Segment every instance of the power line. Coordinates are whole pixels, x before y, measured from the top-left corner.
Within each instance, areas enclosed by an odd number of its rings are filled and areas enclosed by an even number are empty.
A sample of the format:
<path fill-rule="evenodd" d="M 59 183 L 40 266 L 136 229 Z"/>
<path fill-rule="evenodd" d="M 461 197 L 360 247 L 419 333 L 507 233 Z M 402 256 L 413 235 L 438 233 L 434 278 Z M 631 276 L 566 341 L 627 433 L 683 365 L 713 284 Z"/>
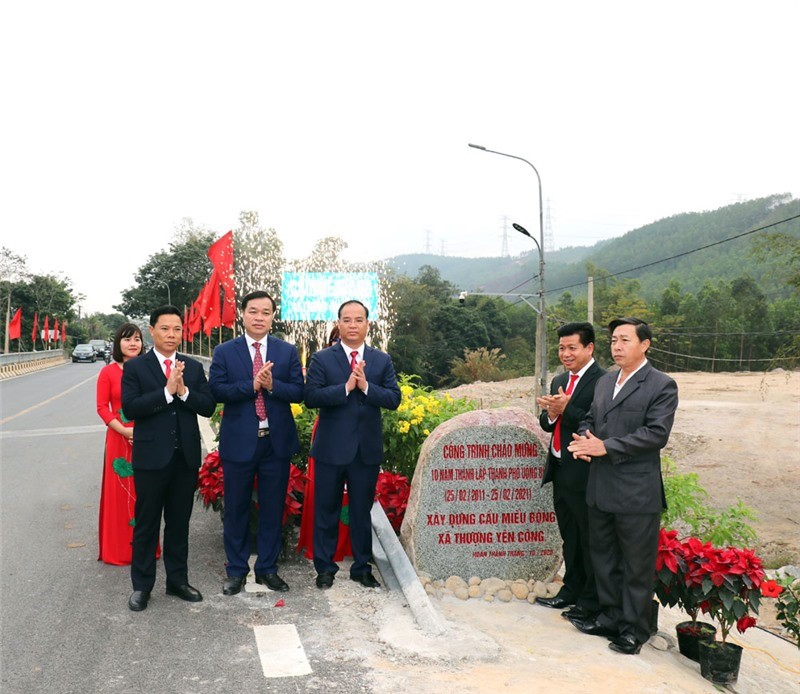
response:
<path fill-rule="evenodd" d="M 754 229 L 690 250 L 676 254 L 672 256 L 631 268 L 606 275 L 604 275 L 602 279 L 613 277 L 649 267 L 664 262 L 684 256 L 738 239 L 748 235 L 774 227 L 800 218 L 800 214 Z M 586 285 L 588 282 L 581 282 L 554 289 L 547 289 L 546 293 L 558 292 L 567 289 Z"/>
<path fill-rule="evenodd" d="M 746 331 L 734 332 L 664 332 L 659 329 L 658 338 L 667 337 L 705 337 L 750 336 L 761 336 L 765 335 L 769 336 L 792 335 L 800 334 L 800 330 L 768 331 L 744 332 Z"/>
<path fill-rule="evenodd" d="M 734 362 L 738 363 L 747 362 L 772 362 L 783 359 L 774 357 L 768 358 L 732 358 L 710 357 L 704 357 L 685 354 L 664 350 L 656 348 L 652 346 L 648 349 L 658 353 L 698 360 L 716 362 Z M 786 357 L 785 359 L 795 359 L 795 357 Z"/>

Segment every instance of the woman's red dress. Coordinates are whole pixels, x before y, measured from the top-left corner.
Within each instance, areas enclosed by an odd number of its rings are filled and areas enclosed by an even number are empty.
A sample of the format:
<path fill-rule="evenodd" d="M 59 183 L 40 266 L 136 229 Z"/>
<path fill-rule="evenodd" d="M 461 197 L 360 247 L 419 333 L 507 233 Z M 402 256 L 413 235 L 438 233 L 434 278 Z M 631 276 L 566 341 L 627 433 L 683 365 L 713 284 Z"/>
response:
<path fill-rule="evenodd" d="M 314 494 L 314 458 L 309 456 L 306 472 L 306 482 L 301 519 L 301 525 L 297 548 L 297 553 L 303 553 L 306 558 L 313 559 Z M 333 560 L 339 562 L 346 556 L 352 556 L 352 551 L 350 539 L 348 514 L 349 506 L 348 492 L 345 486 L 342 503 L 342 513 L 340 519 L 337 547 Z M 318 422 L 318 417 L 313 424 L 311 438 L 313 442 Z"/>
<path fill-rule="evenodd" d="M 125 437 L 108 427 L 106 433 L 105 450 L 99 512 L 99 560 L 111 565 L 127 565 L 131 564 L 135 500 L 135 491 L 131 465 L 131 446 Z M 119 364 L 113 362 L 101 369 L 97 384 L 97 412 L 107 426 L 112 420 L 117 419 L 127 428 L 133 426 L 133 422 L 126 422 L 121 412 L 121 388 L 122 370 Z"/>

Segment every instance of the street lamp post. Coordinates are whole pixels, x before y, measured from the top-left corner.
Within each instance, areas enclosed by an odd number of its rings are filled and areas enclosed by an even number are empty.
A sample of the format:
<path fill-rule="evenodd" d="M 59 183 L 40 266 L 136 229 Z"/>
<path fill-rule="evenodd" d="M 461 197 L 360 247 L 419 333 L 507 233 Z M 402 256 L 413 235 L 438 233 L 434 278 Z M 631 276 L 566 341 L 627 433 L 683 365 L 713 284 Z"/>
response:
<path fill-rule="evenodd" d="M 537 379 L 535 393 L 537 398 L 546 392 L 547 372 L 547 345 L 546 322 L 545 280 L 544 239 L 542 189 L 541 178 L 537 169 L 532 163 L 522 157 L 488 149 L 483 146 L 469 143 L 469 147 L 519 160 L 529 165 L 536 175 L 538 184 L 539 212 L 539 242 L 530 233 L 518 224 L 513 224 L 515 229 L 532 239 L 537 245 L 539 252 L 539 278 L 540 282 L 539 301 L 539 308 L 537 312 L 537 330 L 535 368 Z"/>
<path fill-rule="evenodd" d="M 155 282 L 160 284 L 166 287 L 167 291 L 168 299 L 168 305 L 172 305 L 171 299 L 171 295 L 170 288 L 167 282 L 166 282 L 162 280 L 154 280 Z"/>

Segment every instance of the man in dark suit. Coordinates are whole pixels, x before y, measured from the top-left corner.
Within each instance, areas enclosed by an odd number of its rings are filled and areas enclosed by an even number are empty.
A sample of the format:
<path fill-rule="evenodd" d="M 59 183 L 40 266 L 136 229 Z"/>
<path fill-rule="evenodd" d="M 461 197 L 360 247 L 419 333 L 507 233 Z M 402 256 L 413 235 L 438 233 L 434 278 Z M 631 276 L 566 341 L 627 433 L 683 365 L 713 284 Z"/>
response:
<path fill-rule="evenodd" d="M 678 403 L 678 389 L 674 380 L 651 366 L 646 357 L 652 338 L 651 328 L 638 318 L 615 319 L 609 324 L 612 357 L 620 369 L 604 376 L 597 382 L 592 408 L 568 448 L 574 456 L 590 462 L 587 496 L 591 549 L 601 611 L 596 618 L 570 620 L 583 633 L 611 637 L 610 649 L 626 654 L 637 654 L 650 635 L 650 620 L 661 511 L 666 506 L 660 463 L 660 450 L 667 444 Z"/>
<path fill-rule="evenodd" d="M 149 330 L 154 342 L 152 350 L 125 363 L 122 380 L 122 407 L 126 417 L 135 421 L 132 457 L 136 495 L 131 574 L 133 592 L 127 605 L 134 611 L 145 610 L 156 576 L 156 554 L 162 514 L 165 522 L 163 556 L 166 573 L 166 593 L 191 602 L 202 601 L 202 594 L 188 583 L 188 532 L 201 457 L 201 446 L 197 415 L 212 416 L 216 405 L 200 363 L 176 351 L 182 339 L 181 311 L 173 306 L 162 306 L 151 313 Z"/>
<path fill-rule="evenodd" d="M 537 402 L 543 410 L 540 416 L 540 424 L 545 431 L 553 432 L 542 485 L 552 481 L 554 507 L 562 541 L 565 570 L 563 585 L 558 594 L 551 598 L 539 598 L 535 603 L 558 609 L 574 606 L 562 614 L 566 617 L 590 617 L 598 611 L 598 600 L 590 553 L 586 488 L 590 465 L 584 461 L 575 459 L 567 448 L 582 421 L 586 416 L 592 403 L 596 381 L 606 372 L 598 366 L 593 357 L 595 334 L 592 323 L 567 323 L 556 331 L 559 338 L 558 356 L 566 371 L 552 380 L 550 394 L 539 398 Z"/>
<path fill-rule="evenodd" d="M 343 489 L 346 482 L 348 491 L 351 542 L 354 560 L 350 570 L 350 578 L 369 588 L 381 586 L 372 574 L 369 563 L 372 556 L 371 522 L 370 518 L 380 466 L 384 459 L 381 408 L 396 410 L 402 398 L 390 356 L 365 344 L 368 327 L 368 309 L 360 301 L 350 300 L 340 306 L 338 312 L 340 343 L 315 353 L 308 368 L 304 399 L 308 408 L 319 408 L 319 420 L 311 451 L 315 459 L 314 564 L 317 573 L 316 584 L 320 589 L 330 588 L 339 567 L 333 560 L 337 545 Z"/>
<path fill-rule="evenodd" d="M 303 389 L 302 369 L 295 346 L 268 335 L 275 315 L 275 302 L 266 291 L 254 291 L 242 298 L 241 307 L 245 334 L 215 348 L 209 374 L 211 391 L 218 402 L 225 403 L 220 429 L 219 450 L 224 476 L 224 501 L 223 536 L 227 562 L 223 593 L 231 596 L 241 591 L 249 571 L 250 543 L 249 521 L 254 478 L 258 480 L 258 504 L 257 559 L 254 566 L 256 582 L 276 591 L 288 591 L 289 587 L 276 571 L 281 546 L 283 514 L 292 455 L 299 451 L 299 441 L 290 403 L 302 401 Z"/>

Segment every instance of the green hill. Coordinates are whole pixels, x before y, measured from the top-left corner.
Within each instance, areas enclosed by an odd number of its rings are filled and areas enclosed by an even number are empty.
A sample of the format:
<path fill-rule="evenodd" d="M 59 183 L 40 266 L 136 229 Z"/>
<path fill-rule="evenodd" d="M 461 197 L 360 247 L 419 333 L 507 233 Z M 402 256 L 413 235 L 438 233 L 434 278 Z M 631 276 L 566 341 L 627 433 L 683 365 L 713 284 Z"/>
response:
<path fill-rule="evenodd" d="M 747 233 L 800 214 L 800 201 L 788 195 L 774 195 L 703 212 L 678 214 L 628 232 L 623 236 L 600 242 L 590 247 L 571 247 L 546 254 L 546 281 L 548 301 L 555 301 L 565 289 L 577 297 L 586 295 L 586 269 L 588 261 L 620 277 L 640 279 L 642 296 L 649 300 L 656 299 L 671 280 L 678 280 L 683 291 L 696 292 L 706 281 L 731 280 L 746 274 L 752 276 L 770 300 L 789 295 L 784 276 L 779 270 L 782 259 L 778 257 L 767 262 L 756 263 L 749 253 L 752 240 L 760 234 L 779 231 L 800 238 L 800 218 L 761 231 Z M 465 290 L 490 292 L 533 291 L 539 284 L 531 280 L 538 267 L 538 253 L 533 252 L 512 258 L 459 258 L 422 254 L 402 255 L 387 260 L 387 264 L 398 272 L 414 278 L 423 264 L 438 268 L 442 278 Z"/>

